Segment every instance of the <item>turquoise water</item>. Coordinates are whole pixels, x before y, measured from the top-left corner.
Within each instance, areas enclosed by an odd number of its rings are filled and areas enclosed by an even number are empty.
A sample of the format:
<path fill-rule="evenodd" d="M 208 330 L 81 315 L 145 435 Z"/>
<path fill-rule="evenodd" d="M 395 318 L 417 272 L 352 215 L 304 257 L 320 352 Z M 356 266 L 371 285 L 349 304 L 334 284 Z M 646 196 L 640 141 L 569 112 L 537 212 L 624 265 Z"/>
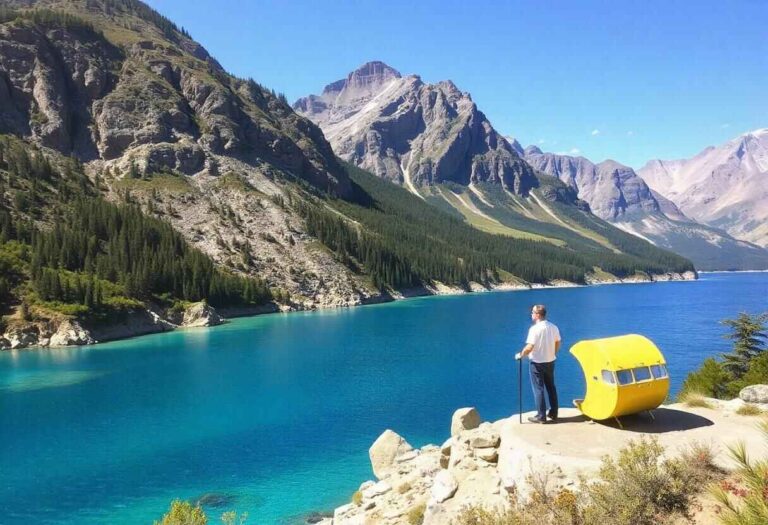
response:
<path fill-rule="evenodd" d="M 516 413 L 517 372 L 512 356 L 522 345 L 530 319 L 530 304 L 547 303 L 551 320 L 560 326 L 566 348 L 580 339 L 634 332 L 650 336 L 666 353 L 676 390 L 685 374 L 708 356 L 728 349 L 719 320 L 743 311 L 768 311 L 768 273 L 749 274 L 705 274 L 700 281 L 558 289 L 416 299 L 381 305 L 321 312 L 282 314 L 239 319 L 221 327 L 172 332 L 89 347 L 0 353 L 0 524 L 142 524 L 159 518 L 171 500 L 215 493 L 231 498 L 225 508 L 207 508 L 213 517 L 230 507 L 251 513 L 248 523 L 293 523 L 308 511 L 328 509 L 347 501 L 360 482 L 370 477 L 367 448 L 385 427 L 395 429 L 413 444 L 440 443 L 448 436 L 451 413 L 458 407 L 473 405 L 489 420 Z M 583 377 L 573 358 L 565 352 L 558 362 L 557 378 L 563 402 L 582 394 Z M 526 382 L 523 402 L 530 409 L 531 395 Z"/>

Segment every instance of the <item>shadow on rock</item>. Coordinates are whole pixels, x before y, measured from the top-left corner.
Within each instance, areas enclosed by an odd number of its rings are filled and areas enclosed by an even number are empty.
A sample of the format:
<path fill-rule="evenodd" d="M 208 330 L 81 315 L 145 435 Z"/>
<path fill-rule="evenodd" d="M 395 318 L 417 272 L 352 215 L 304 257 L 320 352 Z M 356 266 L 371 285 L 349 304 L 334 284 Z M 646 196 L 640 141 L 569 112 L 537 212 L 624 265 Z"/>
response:
<path fill-rule="evenodd" d="M 642 433 L 655 434 L 688 430 L 713 425 L 713 421 L 705 417 L 685 411 L 662 407 L 653 411 L 653 418 L 646 412 L 620 417 L 621 426 L 625 431 Z M 620 428 L 615 419 L 608 419 L 597 423 L 616 428 Z"/>

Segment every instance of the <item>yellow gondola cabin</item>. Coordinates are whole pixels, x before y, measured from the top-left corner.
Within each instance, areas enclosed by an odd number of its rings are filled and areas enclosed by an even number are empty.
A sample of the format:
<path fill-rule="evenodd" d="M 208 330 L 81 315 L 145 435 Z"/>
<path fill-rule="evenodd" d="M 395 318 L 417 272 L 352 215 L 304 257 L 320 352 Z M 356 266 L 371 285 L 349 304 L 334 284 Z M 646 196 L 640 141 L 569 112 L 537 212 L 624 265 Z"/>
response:
<path fill-rule="evenodd" d="M 665 358 L 653 342 L 643 336 L 633 334 L 607 338 L 581 341 L 572 346 L 570 351 L 581 365 L 586 379 L 586 393 L 584 399 L 574 400 L 574 405 L 586 416 L 595 420 L 603 420 L 655 409 L 666 399 L 670 384 Z"/>

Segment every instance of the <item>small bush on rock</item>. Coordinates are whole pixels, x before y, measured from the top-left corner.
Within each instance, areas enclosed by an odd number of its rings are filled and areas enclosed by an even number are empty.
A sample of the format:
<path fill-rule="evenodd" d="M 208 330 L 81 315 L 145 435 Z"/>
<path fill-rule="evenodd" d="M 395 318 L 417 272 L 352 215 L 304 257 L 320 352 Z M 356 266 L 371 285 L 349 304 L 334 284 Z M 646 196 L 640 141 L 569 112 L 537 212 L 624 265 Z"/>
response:
<path fill-rule="evenodd" d="M 362 492 L 358 490 L 354 492 L 351 498 L 351 502 L 355 504 L 357 506 L 361 505 L 362 501 Z"/>
<path fill-rule="evenodd" d="M 424 519 L 424 515 L 426 508 L 426 503 L 422 503 L 410 509 L 407 514 L 407 517 L 409 525 L 422 525 Z"/>
<path fill-rule="evenodd" d="M 585 511 L 586 522 L 607 525 L 653 525 L 670 522 L 679 517 L 688 518 L 692 499 L 701 486 L 697 482 L 697 476 L 682 458 L 662 460 L 663 447 L 654 439 L 642 439 L 632 442 L 620 452 L 616 460 L 609 457 L 604 458 L 597 483 L 584 484 L 584 491 L 590 499 Z"/>

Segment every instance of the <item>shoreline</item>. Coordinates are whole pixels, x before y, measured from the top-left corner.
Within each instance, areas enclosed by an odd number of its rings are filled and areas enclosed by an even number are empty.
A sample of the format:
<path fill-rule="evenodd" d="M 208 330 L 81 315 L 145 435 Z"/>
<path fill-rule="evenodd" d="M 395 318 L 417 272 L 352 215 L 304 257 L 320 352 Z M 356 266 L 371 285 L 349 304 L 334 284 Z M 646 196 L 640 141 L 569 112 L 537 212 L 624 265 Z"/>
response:
<path fill-rule="evenodd" d="M 204 315 L 198 317 L 191 322 L 172 323 L 148 309 L 137 312 L 133 315 L 141 320 L 137 322 L 116 323 L 105 327 L 89 329 L 83 328 L 79 321 L 65 318 L 46 337 L 39 331 L 39 323 L 31 323 L 25 328 L 17 328 L 0 335 L 0 351 L 33 350 L 53 348 L 84 347 L 182 329 L 197 328 L 208 328 L 227 323 L 232 319 L 280 313 L 309 312 L 385 304 L 410 299 L 443 296 L 454 296 L 471 294 L 508 292 L 565 288 L 582 288 L 601 285 L 644 284 L 663 282 L 681 282 L 698 280 L 698 272 L 670 273 L 663 274 L 640 275 L 622 279 L 590 279 L 584 284 L 561 280 L 554 280 L 547 284 L 533 283 L 499 283 L 488 286 L 470 281 L 469 289 L 437 283 L 407 290 L 391 290 L 347 304 L 326 305 L 298 305 L 299 307 L 282 306 L 274 302 L 254 307 L 239 307 L 215 309 L 208 306 Z M 153 318 L 151 323 L 146 322 L 147 317 Z M 53 341 L 62 341 L 58 345 Z"/>

